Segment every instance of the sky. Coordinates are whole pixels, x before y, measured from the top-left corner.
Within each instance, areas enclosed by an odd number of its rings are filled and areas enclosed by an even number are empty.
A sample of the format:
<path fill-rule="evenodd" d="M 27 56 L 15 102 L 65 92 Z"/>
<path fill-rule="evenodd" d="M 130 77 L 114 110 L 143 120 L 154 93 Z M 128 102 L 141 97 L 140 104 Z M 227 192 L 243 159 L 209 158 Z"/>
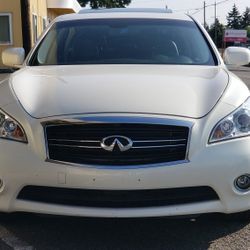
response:
<path fill-rule="evenodd" d="M 202 24 L 204 19 L 203 14 L 203 10 L 195 10 L 196 8 L 198 9 L 202 8 L 204 4 L 204 0 L 133 0 L 129 7 L 150 8 L 164 8 L 166 5 L 175 12 L 184 13 L 189 12 L 186 10 L 190 9 L 189 13 L 199 20 Z M 241 14 L 245 11 L 246 7 L 250 7 L 250 0 L 216 0 L 217 3 L 221 3 L 217 7 L 217 16 L 222 23 L 225 24 L 227 23 L 226 19 L 227 13 L 232 9 L 234 2 L 241 13 Z M 206 0 L 206 5 L 210 5 L 213 4 L 213 6 L 206 8 L 206 22 L 210 25 L 214 22 L 215 10 L 214 6 L 215 0 Z"/>

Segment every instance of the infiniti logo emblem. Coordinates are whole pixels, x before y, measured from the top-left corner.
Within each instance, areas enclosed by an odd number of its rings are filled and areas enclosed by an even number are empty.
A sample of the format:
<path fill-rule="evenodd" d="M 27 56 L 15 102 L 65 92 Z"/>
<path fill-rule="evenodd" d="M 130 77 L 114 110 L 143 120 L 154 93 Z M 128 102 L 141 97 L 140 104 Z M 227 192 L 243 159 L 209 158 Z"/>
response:
<path fill-rule="evenodd" d="M 133 144 L 133 142 L 130 138 L 123 136 L 117 135 L 113 135 L 115 136 L 111 136 L 103 138 L 101 142 L 101 147 L 105 150 L 111 152 L 113 152 L 115 149 L 116 147 L 120 152 L 124 152 L 127 151 L 132 148 Z"/>

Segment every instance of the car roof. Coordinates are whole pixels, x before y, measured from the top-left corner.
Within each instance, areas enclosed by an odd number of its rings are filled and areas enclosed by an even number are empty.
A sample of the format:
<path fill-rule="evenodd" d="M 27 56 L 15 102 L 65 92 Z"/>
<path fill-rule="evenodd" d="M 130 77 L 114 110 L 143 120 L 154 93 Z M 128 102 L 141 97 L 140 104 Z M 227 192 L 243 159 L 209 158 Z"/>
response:
<path fill-rule="evenodd" d="M 172 13 L 172 10 L 165 8 L 164 9 L 158 8 L 102 8 L 100 9 L 84 9 L 80 10 L 78 14 L 95 13 L 114 13 L 120 12 L 124 13 L 125 12 L 129 13 L 133 12 L 152 13 Z"/>
<path fill-rule="evenodd" d="M 89 19 L 110 18 L 141 18 L 172 19 L 177 20 L 192 21 L 191 17 L 185 14 L 181 14 L 172 12 L 170 9 L 164 8 L 160 9 L 154 8 L 112 8 L 108 9 L 83 9 L 78 12 L 80 13 L 59 16 L 55 21 L 61 21 L 85 19 Z"/>

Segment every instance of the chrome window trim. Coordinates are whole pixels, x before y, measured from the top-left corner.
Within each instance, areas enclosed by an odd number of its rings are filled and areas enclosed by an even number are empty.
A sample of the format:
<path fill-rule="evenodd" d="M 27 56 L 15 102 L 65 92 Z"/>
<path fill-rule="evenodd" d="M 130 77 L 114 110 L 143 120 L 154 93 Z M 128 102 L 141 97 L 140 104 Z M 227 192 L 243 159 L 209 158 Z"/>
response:
<path fill-rule="evenodd" d="M 78 116 L 70 118 L 66 117 L 67 118 L 62 118 L 51 120 L 47 120 L 41 123 L 43 127 L 44 131 L 45 145 L 46 153 L 46 157 L 45 162 L 47 162 L 55 164 L 59 164 L 69 166 L 79 167 L 100 169 L 123 170 L 130 169 L 151 168 L 169 166 L 173 166 L 181 164 L 185 164 L 190 162 L 188 157 L 189 153 L 192 130 L 194 123 L 190 121 L 171 119 L 167 118 L 151 117 L 129 116 L 86 116 Z M 189 127 L 189 131 L 187 144 L 186 155 L 184 160 L 163 163 L 149 164 L 138 165 L 118 166 L 97 165 L 93 164 L 79 164 L 61 161 L 54 160 L 50 159 L 49 154 L 47 136 L 46 132 L 46 128 L 50 126 L 54 126 L 78 124 L 92 124 L 104 123 L 107 124 L 119 123 L 138 124 L 160 125 L 179 126 Z"/>

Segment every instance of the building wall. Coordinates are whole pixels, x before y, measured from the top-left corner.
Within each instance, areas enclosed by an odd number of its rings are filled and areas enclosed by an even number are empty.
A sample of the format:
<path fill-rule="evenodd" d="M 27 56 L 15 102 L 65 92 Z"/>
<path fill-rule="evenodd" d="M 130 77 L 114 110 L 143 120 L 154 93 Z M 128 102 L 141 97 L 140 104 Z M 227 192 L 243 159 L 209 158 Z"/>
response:
<path fill-rule="evenodd" d="M 12 44 L 6 45 L 1 45 L 0 43 L 0 54 L 1 55 L 3 50 L 9 47 L 23 47 L 22 32 L 22 27 L 20 5 L 20 0 L 0 0 L 0 14 L 3 13 L 10 13 L 12 21 L 11 30 L 13 40 Z M 2 65 L 2 58 L 0 55 L 0 68 Z"/>
<path fill-rule="evenodd" d="M 0 13 L 10 13 L 12 18 L 12 23 L 11 32 L 13 39 L 12 44 L 4 45 L 0 45 L 0 68 L 5 67 L 2 63 L 2 51 L 9 47 L 23 47 L 27 46 L 26 51 L 27 52 L 29 51 L 30 47 L 34 45 L 36 41 L 42 33 L 49 21 L 51 21 L 55 18 L 60 15 L 72 13 L 77 12 L 80 6 L 76 0 L 65 0 L 62 3 L 62 0 L 28 0 L 24 2 L 24 0 L 0 0 Z M 22 18 L 22 14 L 23 9 L 25 10 L 25 14 Z M 49 1 L 51 7 L 49 9 L 47 1 Z M 23 7 L 25 2 L 27 4 Z"/>
<path fill-rule="evenodd" d="M 57 17 L 61 15 L 74 13 L 75 12 L 71 9 L 48 9 L 48 20 L 51 21 Z"/>
<path fill-rule="evenodd" d="M 44 29 L 43 20 L 44 19 L 47 23 L 48 18 L 47 9 L 47 2 L 44 0 L 30 0 L 30 14 L 31 32 L 32 46 L 33 46 L 35 42 L 34 35 L 35 30 L 33 18 L 34 18 L 33 16 L 34 14 L 37 18 L 37 38 L 41 35 Z"/>
<path fill-rule="evenodd" d="M 51 21 L 57 17 L 61 15 L 73 13 L 75 12 L 71 9 L 60 9 L 52 8 L 54 9 L 49 9 L 47 5 L 47 1 L 45 0 L 29 0 L 30 2 L 30 15 L 31 31 L 32 47 L 34 44 L 34 26 L 33 15 L 36 15 L 37 17 L 37 36 L 39 37 L 42 33 L 44 31 L 44 27 L 43 20 L 46 20 L 46 24 L 47 23 Z"/>

